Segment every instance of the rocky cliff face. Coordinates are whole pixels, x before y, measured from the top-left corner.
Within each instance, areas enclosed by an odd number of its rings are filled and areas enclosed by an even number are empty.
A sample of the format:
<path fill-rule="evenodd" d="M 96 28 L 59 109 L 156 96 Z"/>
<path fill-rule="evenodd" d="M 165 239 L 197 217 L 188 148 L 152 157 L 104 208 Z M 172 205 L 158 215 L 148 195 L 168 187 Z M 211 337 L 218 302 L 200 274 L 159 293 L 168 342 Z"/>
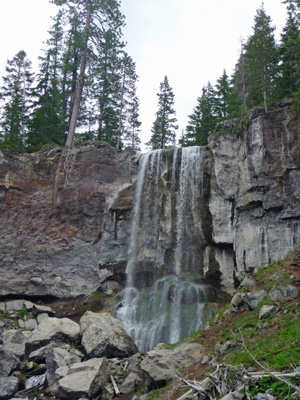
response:
<path fill-rule="evenodd" d="M 56 149 L 29 155 L 16 154 L 4 150 L 0 151 L 0 210 L 1 214 L 0 231 L 0 265 L 1 281 L 0 296 L 15 295 L 69 297 L 87 294 L 98 288 L 101 281 L 98 269 L 98 263 L 104 215 L 107 208 L 106 202 L 122 184 L 130 183 L 132 170 L 131 163 L 132 152 L 128 150 L 122 153 L 109 146 L 90 146 L 71 150 Z"/>
<path fill-rule="evenodd" d="M 262 110 L 257 109 L 252 112 L 248 126 L 237 135 L 227 132 L 235 128 L 226 123 L 222 128 L 226 131 L 221 134 L 210 137 L 209 143 L 214 163 L 211 176 L 211 191 L 209 203 L 212 223 L 212 240 L 214 244 L 212 249 L 215 266 L 207 269 L 208 276 L 215 268 L 221 271 L 222 275 L 221 281 L 225 287 L 230 287 L 230 283 L 236 279 L 241 281 L 247 272 L 251 272 L 259 266 L 283 257 L 300 239 L 300 192 L 299 127 L 294 120 L 290 109 L 285 108 L 267 113 Z"/>
<path fill-rule="evenodd" d="M 0 257 L 1 279 L 0 296 L 14 295 L 71 297 L 89 293 L 99 287 L 107 278 L 123 282 L 128 253 L 130 221 L 134 188 L 131 181 L 138 164 L 138 157 L 129 151 L 119 153 L 109 146 L 98 147 L 90 146 L 69 151 L 60 149 L 28 155 L 13 154 L 5 150 L 0 151 Z M 207 154 L 205 178 L 205 203 L 202 208 L 206 210 L 204 225 L 204 276 L 207 282 L 230 294 L 238 281 L 242 280 L 246 272 L 251 272 L 258 266 L 283 256 L 300 238 L 300 143 L 297 125 L 287 107 L 266 114 L 257 108 L 252 114 L 247 127 L 240 130 L 234 121 L 219 127 L 223 132 L 210 138 Z M 162 232 L 169 230 L 167 225 L 162 227 Z"/>

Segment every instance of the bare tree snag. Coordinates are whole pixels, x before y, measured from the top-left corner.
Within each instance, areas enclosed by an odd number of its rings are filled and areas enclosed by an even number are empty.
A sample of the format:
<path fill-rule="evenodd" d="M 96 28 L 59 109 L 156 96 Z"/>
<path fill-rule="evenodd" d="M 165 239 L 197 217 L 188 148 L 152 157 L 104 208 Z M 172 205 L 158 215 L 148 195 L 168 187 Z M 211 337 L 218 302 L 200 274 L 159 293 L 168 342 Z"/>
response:
<path fill-rule="evenodd" d="M 91 18 L 92 12 L 90 0 L 86 0 L 86 4 L 87 14 L 86 21 L 84 38 L 83 43 L 83 47 L 81 57 L 79 79 L 75 94 L 75 98 L 71 117 L 66 145 L 69 148 L 72 144 L 74 139 L 75 131 L 76 126 L 79 112 L 82 94 L 84 83 L 84 79 L 87 57 L 87 51 L 90 25 L 91 23 Z"/>

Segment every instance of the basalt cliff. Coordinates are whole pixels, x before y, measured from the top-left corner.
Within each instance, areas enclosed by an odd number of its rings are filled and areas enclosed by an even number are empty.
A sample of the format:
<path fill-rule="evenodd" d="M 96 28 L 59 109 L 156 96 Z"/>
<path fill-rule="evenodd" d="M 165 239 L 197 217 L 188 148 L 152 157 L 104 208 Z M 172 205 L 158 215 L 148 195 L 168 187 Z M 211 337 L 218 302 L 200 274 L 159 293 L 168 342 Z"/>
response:
<path fill-rule="evenodd" d="M 120 152 L 107 145 L 96 144 L 72 149 L 53 148 L 34 154 L 19 154 L 1 149 L 0 154 L 0 269 L 1 276 L 0 297 L 44 298 L 70 298 L 88 294 L 99 289 L 108 291 L 119 290 L 124 284 L 130 244 L 130 228 L 132 221 L 133 200 L 141 157 L 130 149 Z M 299 124 L 288 106 L 268 113 L 256 108 L 243 125 L 238 121 L 227 121 L 220 125 L 216 134 L 210 137 L 208 147 L 201 149 L 201 203 L 191 198 L 199 192 L 189 193 L 189 199 L 198 206 L 193 208 L 193 214 L 184 216 L 193 223 L 191 232 L 187 234 L 187 243 L 197 248 L 197 237 L 194 233 L 200 225 L 199 233 L 201 252 L 195 254 L 201 261 L 201 275 L 209 296 L 222 298 L 225 294 L 231 294 L 247 273 L 251 273 L 259 266 L 283 257 L 300 239 L 300 141 Z M 173 233 L 172 204 L 179 199 L 174 194 L 173 179 L 177 172 L 176 160 L 182 160 L 182 149 L 163 151 L 164 166 L 161 171 L 160 184 L 162 188 L 160 200 L 165 215 L 160 220 L 159 235 L 154 238 L 157 246 L 155 257 L 149 250 L 144 261 L 160 272 L 169 268 L 177 253 L 171 252 L 177 237 Z"/>

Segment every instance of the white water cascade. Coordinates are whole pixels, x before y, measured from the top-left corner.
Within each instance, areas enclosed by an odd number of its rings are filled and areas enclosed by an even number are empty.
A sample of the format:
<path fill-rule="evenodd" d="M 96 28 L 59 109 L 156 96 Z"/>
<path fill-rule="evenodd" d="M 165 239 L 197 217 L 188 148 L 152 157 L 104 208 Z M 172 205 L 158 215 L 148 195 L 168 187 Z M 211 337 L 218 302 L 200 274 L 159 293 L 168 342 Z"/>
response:
<path fill-rule="evenodd" d="M 201 217 L 203 206 L 203 173 L 206 149 L 199 147 L 168 150 L 155 150 L 144 155 L 141 160 L 139 176 L 136 183 L 127 269 L 127 285 L 122 294 L 122 303 L 117 312 L 117 316 L 123 323 L 127 332 L 135 341 L 140 351 L 148 351 L 160 342 L 175 343 L 202 327 L 202 316 L 206 298 L 202 284 L 203 258 L 203 234 Z"/>

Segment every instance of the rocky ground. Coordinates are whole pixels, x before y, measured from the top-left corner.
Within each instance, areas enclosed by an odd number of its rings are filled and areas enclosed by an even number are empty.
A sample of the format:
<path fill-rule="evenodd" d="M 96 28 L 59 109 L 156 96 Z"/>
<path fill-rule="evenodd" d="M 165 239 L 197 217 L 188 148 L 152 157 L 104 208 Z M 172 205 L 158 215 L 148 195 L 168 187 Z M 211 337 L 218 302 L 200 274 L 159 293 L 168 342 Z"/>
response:
<path fill-rule="evenodd" d="M 300 343 L 300 246 L 296 246 L 295 250 L 284 260 L 260 269 L 255 275 L 246 277 L 229 304 L 222 309 L 214 320 L 207 324 L 203 332 L 199 332 L 175 345 L 159 345 L 153 350 L 145 354 L 140 354 L 131 339 L 125 332 L 121 323 L 106 312 L 111 306 L 111 299 L 98 291 L 83 299 L 55 302 L 46 305 L 34 303 L 28 300 L 9 300 L 0 303 L 0 399 L 26 398 L 31 399 L 99 399 L 110 400 L 114 398 L 142 400 L 192 398 L 253 399 L 260 400 L 291 399 L 296 397 L 293 389 L 285 390 L 274 381 L 263 381 L 250 374 L 261 373 L 261 368 L 247 352 L 246 347 L 255 359 L 270 370 L 294 374 L 293 384 L 299 387 Z M 204 395 L 193 389 L 195 382 L 202 382 L 206 391 Z M 217 379 L 211 374 L 217 370 L 219 374 Z M 213 378 L 222 384 L 211 384 Z M 241 377 L 247 381 L 241 386 Z"/>

